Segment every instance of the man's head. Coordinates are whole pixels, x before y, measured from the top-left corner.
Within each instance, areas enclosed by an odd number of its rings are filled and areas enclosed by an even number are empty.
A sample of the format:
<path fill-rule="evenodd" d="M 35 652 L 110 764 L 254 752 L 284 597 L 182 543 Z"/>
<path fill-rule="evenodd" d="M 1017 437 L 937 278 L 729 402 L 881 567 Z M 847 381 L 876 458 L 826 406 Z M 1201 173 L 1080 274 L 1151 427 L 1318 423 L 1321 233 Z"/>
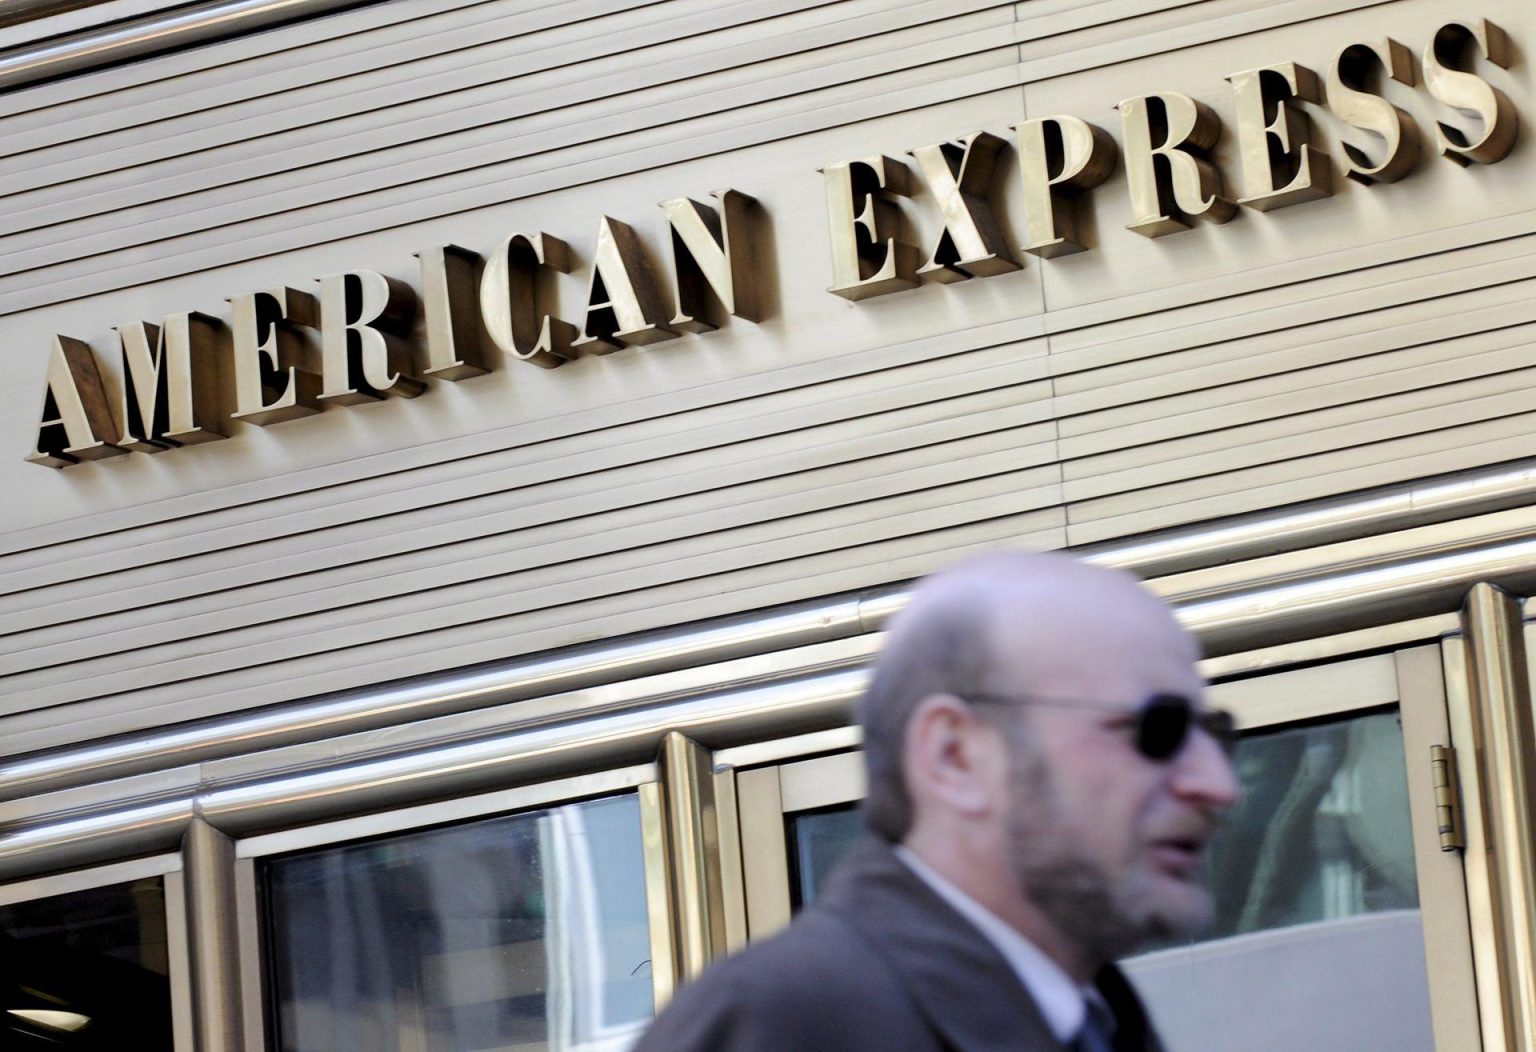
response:
<path fill-rule="evenodd" d="M 1151 698 L 1182 698 L 1203 713 L 1196 645 L 1162 602 L 1129 576 L 1054 554 L 999 553 L 971 559 L 924 581 L 893 624 L 860 712 L 869 769 L 868 823 L 875 832 L 912 849 L 1074 971 L 1090 970 L 1152 937 L 1189 933 L 1206 923 L 1210 908 L 1200 858 L 1218 815 L 1235 798 L 1237 782 L 1223 750 L 1196 722 L 1171 754 L 1151 757 L 1138 739 L 1138 713 Z M 1151 731 L 1177 730 L 1177 702 Z"/>

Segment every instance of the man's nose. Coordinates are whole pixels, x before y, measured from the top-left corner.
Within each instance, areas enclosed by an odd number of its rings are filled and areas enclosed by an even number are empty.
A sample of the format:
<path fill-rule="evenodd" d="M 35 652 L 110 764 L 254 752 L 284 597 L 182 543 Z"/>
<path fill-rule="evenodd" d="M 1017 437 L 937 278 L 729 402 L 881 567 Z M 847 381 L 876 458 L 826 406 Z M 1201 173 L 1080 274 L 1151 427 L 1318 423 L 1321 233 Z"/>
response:
<path fill-rule="evenodd" d="M 1172 774 L 1175 791 L 1182 797 L 1214 810 L 1229 808 L 1237 799 L 1242 789 L 1227 750 L 1214 737 L 1200 729 L 1192 734 L 1175 760 Z"/>

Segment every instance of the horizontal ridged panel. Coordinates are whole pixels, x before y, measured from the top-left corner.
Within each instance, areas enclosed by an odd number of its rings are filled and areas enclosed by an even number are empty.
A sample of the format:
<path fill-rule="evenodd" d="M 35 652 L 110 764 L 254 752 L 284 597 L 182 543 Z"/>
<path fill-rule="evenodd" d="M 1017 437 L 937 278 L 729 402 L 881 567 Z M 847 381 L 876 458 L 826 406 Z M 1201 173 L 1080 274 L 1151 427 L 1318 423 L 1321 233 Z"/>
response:
<path fill-rule="evenodd" d="M 1070 522 L 1069 535 L 1092 535 L 1099 520 L 1114 521 L 1152 505 L 1164 516 L 1160 526 L 1189 520 L 1189 506 L 1231 511 L 1258 487 L 1324 478 L 1349 468 L 1357 489 L 1426 474 L 1418 457 L 1433 449 L 1442 464 L 1459 448 L 1517 436 L 1536 407 L 1530 332 L 1502 303 L 1520 302 L 1524 285 L 1496 286 L 1397 309 L 1414 317 L 1394 326 L 1393 311 L 1374 312 L 1365 349 L 1342 335 L 1334 341 L 1343 359 L 1327 359 L 1327 343 L 1292 325 L 1286 337 L 1313 352 L 1287 369 L 1270 359 L 1267 376 L 1252 381 L 1177 384 L 1170 360 L 1185 358 L 1190 375 L 1208 379 L 1208 360 L 1265 373 L 1265 355 L 1236 355 L 1219 341 L 1141 361 L 1173 393 L 1149 399 L 1130 381 L 1092 392 L 1119 391 L 1124 403 L 1088 413 L 1067 413 L 1073 394 L 1052 394 L 1043 342 L 984 349 L 880 372 L 881 394 L 872 396 L 868 374 L 844 392 L 837 383 L 819 383 L 810 401 L 785 412 L 802 425 L 744 441 L 722 460 L 717 451 L 681 453 L 678 475 L 715 488 L 673 496 L 658 458 L 642 449 L 638 464 L 574 477 L 592 483 L 587 500 L 617 494 L 622 504 L 626 487 L 609 477 L 637 475 L 631 494 L 653 497 L 639 511 L 594 509 L 580 495 L 502 503 L 494 493 L 481 498 L 490 504 L 477 516 L 473 500 L 447 505 L 454 513 L 358 520 L 291 536 L 311 553 L 294 562 L 257 553 L 220 580 L 218 549 L 146 566 L 145 584 L 102 592 L 101 581 L 87 578 L 78 597 L 39 605 L 4 623 L 21 631 L 5 638 L 0 670 L 13 711 L 189 682 L 203 691 L 238 668 L 284 670 L 328 652 L 398 649 L 466 626 L 523 622 L 555 612 L 567 619 L 588 605 L 650 607 L 656 590 L 703 582 L 742 563 L 823 558 L 871 530 L 897 536 L 941 535 L 971 521 L 1054 510 Z M 1233 424 L 1264 400 L 1244 387 L 1272 384 L 1342 403 Z M 918 429 L 910 408 L 913 387 L 938 401 Z M 744 478 L 744 464 L 792 473 Z M 1096 441 L 1105 451 L 1073 450 L 1074 436 Z M 1357 391 L 1329 373 L 1354 368 Z M 818 449 L 843 464 L 813 466 Z M 77 656 L 80 635 L 91 638 L 90 657 Z M 76 621 L 106 600 L 111 612 Z M 1113 415 L 1125 411 L 1136 419 L 1117 428 Z"/>
<path fill-rule="evenodd" d="M 494 102 L 482 104 L 457 92 L 431 98 L 433 108 L 419 115 L 389 105 L 366 120 L 314 118 L 298 125 L 297 133 L 234 125 L 249 144 L 245 149 L 224 148 L 219 140 L 232 134 L 216 110 L 217 126 L 191 129 L 168 142 L 165 154 L 196 154 L 162 163 L 159 150 L 136 142 L 124 151 L 86 159 L 107 168 L 140 165 L 118 179 L 127 189 L 103 192 L 91 178 L 60 184 L 58 179 L 97 166 L 78 159 L 34 168 L 40 154 L 28 155 L 24 180 L 59 187 L 39 202 L 40 193 L 16 195 L 5 229 L 20 232 L 0 238 L 5 273 L 15 273 L 134 245 L 149 231 L 162 239 L 332 202 L 336 211 L 372 207 L 371 191 L 422 183 L 465 171 L 539 157 L 538 171 L 587 143 L 602 142 L 606 153 L 622 152 L 607 139 L 666 128 L 668 137 L 707 136 L 717 129 L 692 123 L 727 113 L 753 124 L 774 100 L 829 90 L 854 99 L 892 74 L 923 66 L 950 75 L 992 65 L 1012 66 L 1009 52 L 953 69 L 937 64 L 995 50 L 999 27 L 1008 27 L 1008 11 L 955 19 L 957 35 L 934 42 L 926 27 L 898 30 L 875 38 L 828 46 L 827 64 L 808 67 L 799 55 L 776 58 L 772 41 L 750 36 L 739 48 L 708 52 L 726 72 L 705 68 L 660 86 L 617 88 L 637 78 L 632 70 L 596 75 L 608 61 L 605 56 L 591 72 L 560 70 L 562 81 L 546 85 L 516 81 L 492 84 Z M 688 69 L 684 54 L 642 55 L 637 64 L 643 72 Z M 841 39 L 834 26 L 802 43 L 816 49 Z M 422 87 L 409 83 L 390 87 L 405 96 Z M 297 115 L 281 110 L 284 121 L 308 117 L 301 108 Z M 120 214 L 129 208 L 134 221 L 124 225 Z"/>
<path fill-rule="evenodd" d="M 18 135 L 0 169 L 14 178 L 17 191 L 47 187 L 47 194 L 15 193 L 18 209 L 52 201 L 80 213 L 112 201 L 85 196 L 70 207 L 64 181 L 88 196 L 103 188 L 93 181 L 108 173 L 153 163 L 155 180 L 108 187 L 139 203 L 182 189 L 173 179 L 186 176 L 188 189 L 236 181 L 253 173 L 221 168 L 238 160 L 258 165 L 262 174 L 357 154 L 380 152 L 415 139 L 451 136 L 484 125 L 521 120 L 499 134 L 515 139 L 538 116 L 608 99 L 608 115 L 632 111 L 668 97 L 657 89 L 730 70 L 743 82 L 761 84 L 784 72 L 783 61 L 807 50 L 835 47 L 826 59 L 857 59 L 884 48 L 910 46 L 939 13 L 870 8 L 872 17 L 851 19 L 841 4 L 755 0 L 726 6 L 694 2 L 663 20 L 652 10 L 599 19 L 578 40 L 557 31 L 534 33 L 523 17 L 499 22 L 508 38 L 483 40 L 465 49 L 462 30 L 413 37 L 399 47 L 350 50 L 336 60 L 294 71 L 313 83 L 290 84 L 256 75 L 253 83 L 221 78 L 206 90 L 164 100 L 146 116 L 161 115 L 150 145 L 137 127 L 39 128 L 37 142 Z M 946 13 L 945 40 L 983 26 L 1012 23 L 1011 13 L 993 0 L 973 0 Z M 792 30 L 774 31 L 755 22 L 805 9 Z M 333 81 L 348 77 L 349 92 L 339 96 Z M 802 66 L 805 74 L 825 69 L 820 63 Z M 573 136 L 601 131 L 570 128 Z M 370 72 L 355 69 L 366 56 Z M 691 38 L 708 33 L 707 45 Z"/>
<path fill-rule="evenodd" d="M 432 5 L 396 0 L 361 11 L 214 46 L 230 63 L 182 54 L 148 62 L 182 74 L 159 82 L 136 66 L 27 91 L 0 125 L 0 309 L 23 325 L 69 332 L 76 306 L 45 304 L 143 284 L 143 315 L 195 307 L 214 281 L 175 284 L 178 275 L 308 275 L 321 258 L 368 266 L 383 230 L 453 215 L 503 230 L 509 203 L 526 199 L 527 216 L 591 217 L 660 199 L 639 176 L 663 168 L 680 195 L 731 183 L 762 196 L 779 240 L 781 312 L 763 322 L 558 370 L 575 394 L 540 404 L 538 386 L 490 429 L 434 433 L 449 404 L 431 390 L 417 417 L 331 413 L 262 434 L 276 448 L 421 419 L 423 441 L 286 471 L 253 469 L 232 453 L 230 477 L 0 537 L 0 752 L 17 752 L 416 675 L 908 578 L 979 546 L 1079 546 L 1535 454 L 1536 201 L 1516 177 L 1530 144 L 1497 169 L 1462 171 L 1428 157 L 1410 181 L 1150 243 L 1124 231 L 1123 174 L 1101 191 L 1094 251 L 999 278 L 850 305 L 827 295 L 817 165 L 881 149 L 891 153 L 983 126 L 999 134 L 1027 113 L 1074 111 L 1111 127 L 1120 79 L 1155 91 L 1185 62 L 1207 75 L 1182 85 L 1215 98 L 1231 56 L 1316 61 L 1338 18 L 1373 27 L 1430 18 L 1429 4 L 1143 0 L 911 3 L 870 0 Z M 467 404 L 515 389 L 496 375 L 452 391 Z M 65 473 L 107 486 L 145 478 L 101 464 Z M 917 197 L 911 239 L 926 248 L 938 231 Z M 170 475 L 199 458 L 192 449 L 156 459 Z M 588 227 L 550 226 L 583 253 Z M 1023 216 L 1013 190 L 1001 206 L 1014 228 Z M 233 267 L 271 254 L 273 268 Z"/>
<path fill-rule="evenodd" d="M 649 605 L 645 592 L 678 580 L 696 581 L 738 566 L 820 555 L 851 546 L 875 517 L 895 536 L 924 534 L 964 524 L 972 519 L 1019 514 L 1060 503 L 1059 475 L 1046 448 L 1022 459 L 1046 464 L 1043 468 L 1018 470 L 972 482 L 955 483 L 799 516 L 784 523 L 769 520 L 736 530 L 711 532 L 708 543 L 665 542 L 542 568 L 519 566 L 514 558 L 506 571 L 518 574 L 515 587 L 495 573 L 467 584 L 415 590 L 395 600 L 378 600 L 321 614 L 291 613 L 283 621 L 246 630 L 189 637 L 184 631 L 172 642 L 7 677 L 8 707 L 31 708 L 40 697 L 56 704 L 315 654 L 372 645 L 381 638 L 396 640 L 500 618 L 558 610 L 567 615 L 589 601 L 625 594 L 637 608 Z"/>
<path fill-rule="evenodd" d="M 1011 7 L 996 0 L 972 0 L 973 17 L 933 1 L 896 6 L 863 0 L 837 5 L 768 0 L 729 5 L 679 0 L 559 30 L 555 39 L 514 37 L 508 46 L 529 48 L 535 73 L 523 77 L 520 53 L 478 59 L 455 50 L 424 70 L 384 68 L 377 74 L 382 98 L 346 79 L 318 84 L 316 101 L 279 92 L 246 103 L 258 116 L 220 105 L 141 128 L 106 133 L 0 160 L 0 185 L 78 176 L 135 162 L 121 174 L 129 189 L 102 196 L 90 181 L 65 183 L 40 205 L 22 195 L 0 242 L 0 313 L 142 281 L 171 276 L 536 194 L 1017 83 Z M 158 161 L 162 140 L 171 157 L 192 149 L 196 181 L 179 184 L 176 163 Z M 466 67 L 494 80 L 483 90 L 455 86 Z M 465 43 L 459 32 L 439 34 L 441 47 Z M 155 259 L 147 265 L 140 245 L 155 242 Z M 226 139 L 250 141 L 250 149 L 223 147 Z M 635 51 L 613 45 L 634 35 Z"/>
<path fill-rule="evenodd" d="M 131 611 L 143 605 L 250 585 L 228 617 L 253 621 L 273 595 L 289 593 L 291 601 L 267 612 L 268 621 L 314 609 L 320 593 L 322 606 L 358 605 L 388 594 L 442 587 L 457 580 L 497 576 L 498 557 L 535 564 L 579 558 L 583 550 L 625 550 L 879 498 L 890 493 L 917 492 L 973 477 L 981 478 L 1057 459 L 1042 350 L 1036 358 L 932 382 L 919 367 L 908 380 L 942 400 L 883 412 L 866 398 L 839 399 L 826 406 L 827 425 L 800 413 L 793 429 L 724 447 L 696 449 L 596 472 L 581 454 L 567 458 L 571 474 L 558 478 L 559 458 L 543 462 L 557 479 L 464 499 L 383 518 L 367 518 L 299 535 L 280 545 L 266 523 L 253 524 L 239 565 L 229 568 L 230 552 L 207 544 L 181 558 L 111 575 L 108 605 L 124 609 L 116 616 L 103 609 L 102 581 L 87 579 L 49 594 L 78 597 L 0 619 L 0 652 L 23 653 L 43 642 L 42 624 L 67 624 L 64 639 L 88 632 L 102 648 L 104 623 L 140 621 Z M 191 611 L 163 605 L 161 617 L 214 614 L 230 600 L 219 597 Z M 174 638 L 185 626 L 147 629 Z M 964 390 L 990 381 L 998 386 L 971 395 Z M 509 468 L 504 477 L 518 480 L 528 473 Z M 943 397 L 945 386 L 962 391 L 958 397 Z M 128 647 L 145 628 L 130 629 Z M 215 627 L 199 618 L 199 631 Z"/>
<path fill-rule="evenodd" d="M 3 751 L 7 754 L 351 688 L 368 683 L 458 668 L 518 652 L 534 652 L 701 618 L 707 618 L 915 577 L 951 561 L 957 552 L 1006 543 L 1053 549 L 1065 545 L 1064 518 L 1058 509 L 1019 515 L 1009 513 L 1006 500 L 965 509 L 953 508 L 930 514 L 919 532 L 893 540 L 865 544 L 867 532 L 856 527 L 843 533 L 848 545 L 787 563 L 775 558 L 774 546 L 749 554 L 762 562 L 704 579 L 678 576 L 678 566 L 657 568 L 663 583 L 646 591 L 643 603 L 628 595 L 595 602 L 556 619 L 536 616 L 493 621 L 410 635 L 367 650 L 330 651 L 273 665 L 259 665 L 214 677 L 160 684 L 146 690 L 108 691 L 58 712 L 51 705 L 4 721 Z M 977 512 L 991 512 L 977 522 Z"/>
<path fill-rule="evenodd" d="M 1457 472 L 1484 465 L 1529 458 L 1532 454 L 1529 434 L 1536 417 L 1528 414 L 1510 418 L 1498 418 L 1459 428 L 1417 433 L 1390 441 L 1279 462 L 1242 472 L 1240 481 L 1229 475 L 1201 478 L 1084 504 L 1073 509 L 1074 523 L 1069 532 L 1072 545 L 1092 544 L 1114 537 L 1166 528 L 1174 524 L 1212 519 L 1399 482 Z"/>
<path fill-rule="evenodd" d="M 872 83 L 861 83 L 855 97 L 829 100 L 808 113 L 796 99 L 754 104 L 748 122 L 735 113 L 715 118 L 710 127 L 669 126 L 662 136 L 670 141 L 658 146 L 650 133 L 630 133 L 533 160 L 484 163 L 478 158 L 442 177 L 420 172 L 365 196 L 336 196 L 354 189 L 353 179 L 341 178 L 314 204 L 288 193 L 269 194 L 252 205 L 216 207 L 211 215 L 199 217 L 198 231 L 155 244 L 153 254 L 146 260 L 144 231 L 126 247 L 102 246 L 100 255 L 91 237 L 71 241 L 68 262 L 0 278 L 0 315 L 34 307 L 326 243 L 653 168 L 928 105 L 988 93 L 1016 83 L 1014 64 L 982 55 L 952 62 L 948 68 L 921 69 L 877 77 Z M 232 237 L 229 226 L 239 223 L 241 236 Z M 238 202 L 242 195 L 231 191 L 222 196 Z"/>
<path fill-rule="evenodd" d="M 513 6 L 495 23 L 466 24 L 463 15 L 486 16 L 480 7 L 458 12 L 445 26 L 359 48 L 347 57 L 314 56 L 324 73 L 270 80 L 259 66 L 204 89 L 187 84 L 181 96 L 138 103 L 123 99 L 130 126 L 59 112 L 53 122 L 12 135 L 0 124 L 0 184 L 13 189 L 0 233 L 0 313 L 313 245 L 615 175 L 997 89 L 1060 70 L 1018 62 L 1016 41 L 1054 40 L 1088 20 L 1044 12 L 1016 24 L 1014 6 L 998 0 L 890 5 L 880 0 L 756 0 L 732 5 L 676 0 L 572 23 L 568 16 L 540 20 Z M 1249 32 L 1316 14 L 1314 1 L 1244 10 L 1210 24 L 1180 6 L 1133 4 L 1098 11 L 1119 44 L 1088 63 L 1122 61 L 1154 49 Z M 156 259 L 147 267 L 138 246 L 156 243 Z"/>
<path fill-rule="evenodd" d="M 723 464 L 718 450 L 741 446 L 743 458 L 771 456 L 783 451 L 746 442 L 782 435 L 792 442 L 807 428 L 853 418 L 859 434 L 834 433 L 826 437 L 837 441 L 873 431 L 898 441 L 902 430 L 920 421 L 953 422 L 953 417 L 1005 409 L 1019 397 L 1013 390 L 991 391 L 989 381 L 1004 388 L 1046 376 L 1043 343 L 982 344 L 977 375 L 956 375 L 948 356 L 961 350 L 953 339 L 922 341 L 907 348 L 912 364 L 899 366 L 899 355 L 883 354 L 846 358 L 777 378 L 782 387 L 770 391 L 730 389 L 690 410 L 672 403 L 669 414 L 638 406 L 635 424 L 603 419 L 579 430 L 560 420 L 507 429 L 494 451 L 444 458 L 442 462 L 337 486 L 289 487 L 290 496 L 231 506 L 223 512 L 189 513 L 127 544 L 113 533 L 71 544 L 72 558 L 62 561 L 46 546 L 6 555 L 0 577 L 0 594 L 164 563 L 206 551 L 236 548 L 341 525 L 389 518 L 378 527 L 389 531 L 408 512 L 460 506 L 468 499 L 506 488 L 568 477 L 577 480 L 585 493 L 609 494 L 612 480 L 593 478 L 604 467 L 638 466 L 648 486 L 645 466 L 700 450 L 710 453 L 709 464 Z M 563 444 L 571 455 L 559 459 L 546 453 Z M 978 423 L 981 429 L 1000 425 L 989 416 Z M 33 543 L 47 544 L 46 531 L 36 532 Z M 942 401 L 980 391 L 979 398 Z M 783 470 L 781 465 L 768 461 L 767 471 Z"/>

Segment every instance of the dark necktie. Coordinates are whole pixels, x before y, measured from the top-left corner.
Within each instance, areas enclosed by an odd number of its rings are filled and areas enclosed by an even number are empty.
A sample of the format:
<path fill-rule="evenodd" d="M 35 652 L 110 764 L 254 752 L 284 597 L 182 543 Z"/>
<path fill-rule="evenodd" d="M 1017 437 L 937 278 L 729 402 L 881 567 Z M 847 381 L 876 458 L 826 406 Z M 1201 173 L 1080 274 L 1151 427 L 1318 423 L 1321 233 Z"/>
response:
<path fill-rule="evenodd" d="M 1086 1016 L 1084 1024 L 1072 1046 L 1072 1052 L 1114 1052 L 1113 1039 L 1115 1021 L 1112 1013 L 1106 1004 L 1098 997 L 1091 996 L 1086 999 Z"/>

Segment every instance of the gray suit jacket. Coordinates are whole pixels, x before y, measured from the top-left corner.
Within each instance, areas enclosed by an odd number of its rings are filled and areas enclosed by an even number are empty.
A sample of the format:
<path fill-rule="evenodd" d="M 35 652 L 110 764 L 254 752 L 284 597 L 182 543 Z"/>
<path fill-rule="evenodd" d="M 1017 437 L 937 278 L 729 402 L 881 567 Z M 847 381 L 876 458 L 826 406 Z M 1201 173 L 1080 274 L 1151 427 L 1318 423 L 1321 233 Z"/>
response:
<path fill-rule="evenodd" d="M 841 866 L 821 897 L 784 932 L 710 967 L 699 979 L 685 986 L 642 1039 L 634 1052 L 1041 1052 L 1063 1052 L 1037 1008 L 1003 957 L 971 923 L 931 891 L 884 843 L 867 838 Z M 1096 981 L 1118 1018 L 1116 1052 L 1162 1052 L 1136 997 L 1117 969 L 1110 965 Z"/>

